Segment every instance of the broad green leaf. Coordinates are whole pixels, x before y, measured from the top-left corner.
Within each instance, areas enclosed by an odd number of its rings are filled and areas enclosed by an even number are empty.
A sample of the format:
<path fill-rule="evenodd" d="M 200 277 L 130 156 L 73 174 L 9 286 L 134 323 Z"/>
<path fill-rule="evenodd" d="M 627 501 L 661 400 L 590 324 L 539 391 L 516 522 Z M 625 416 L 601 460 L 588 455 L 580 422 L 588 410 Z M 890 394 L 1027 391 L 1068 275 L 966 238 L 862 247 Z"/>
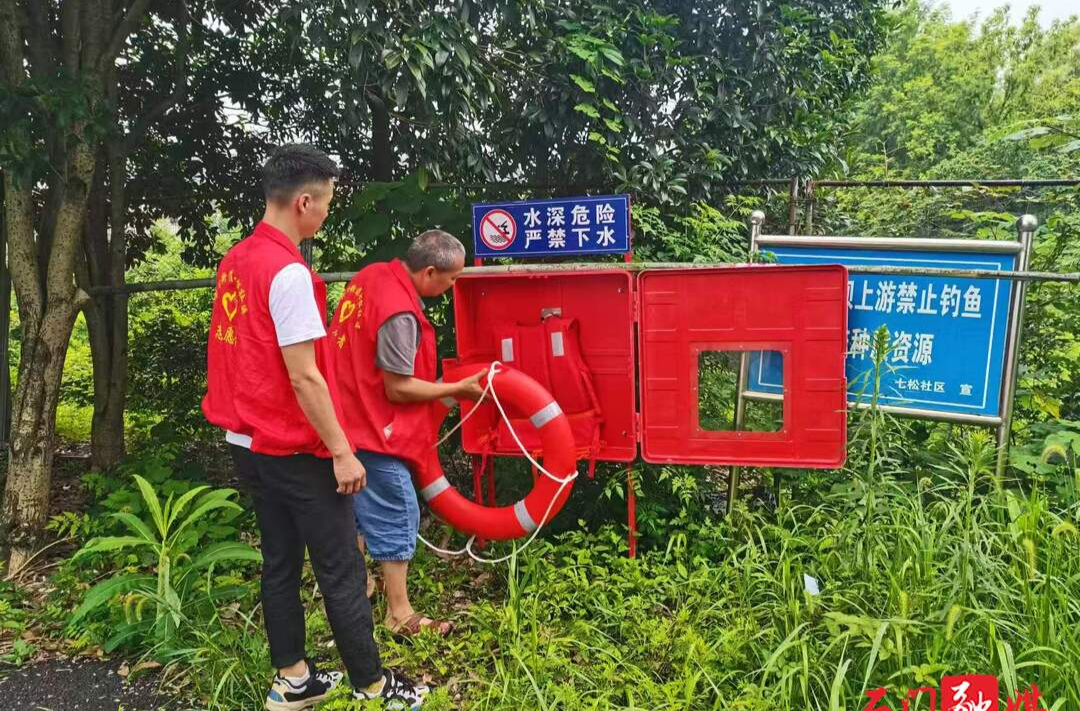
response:
<path fill-rule="evenodd" d="M 174 588 L 170 585 L 165 587 L 164 596 L 164 612 L 170 616 L 174 625 L 179 625 L 182 620 L 182 603 L 179 596 Z M 159 607 L 159 616 L 163 610 Z"/>
<path fill-rule="evenodd" d="M 619 84 L 625 84 L 623 77 L 613 71 L 609 67 L 605 66 L 601 70 L 602 74 L 607 77 Z"/>
<path fill-rule="evenodd" d="M 612 47 L 606 47 L 601 50 L 607 59 L 618 66 L 622 67 L 624 64 L 624 60 L 622 55 L 619 51 Z"/>
<path fill-rule="evenodd" d="M 68 624 L 77 622 L 102 605 L 107 603 L 118 595 L 141 587 L 152 586 L 155 580 L 153 576 L 140 573 L 134 573 L 112 577 L 96 585 L 88 590 L 81 604 L 72 614 Z"/>
<path fill-rule="evenodd" d="M 192 562 L 192 567 L 197 569 L 206 567 L 221 561 L 229 560 L 262 562 L 262 555 L 258 550 L 245 543 L 232 541 L 211 545 L 197 558 Z"/>
<path fill-rule="evenodd" d="M 390 229 L 390 218 L 385 214 L 380 212 L 365 216 L 354 228 L 354 234 L 358 243 L 363 243 L 373 241 L 378 238 L 389 233 Z"/>
<path fill-rule="evenodd" d="M 435 66 L 429 51 L 422 43 L 416 43 L 415 46 L 421 56 L 421 62 L 429 67 L 433 70 Z"/>
<path fill-rule="evenodd" d="M 570 77 L 583 91 L 590 93 L 596 93 L 596 89 L 594 84 L 586 78 L 576 74 L 571 74 Z"/>
<path fill-rule="evenodd" d="M 415 81 L 416 85 L 422 96 L 426 96 L 426 84 L 421 67 L 416 64 L 409 62 L 407 66 Z"/>
<path fill-rule="evenodd" d="M 204 492 L 212 488 L 206 485 L 201 485 L 190 490 L 177 499 L 171 508 L 167 523 L 170 527 L 178 518 L 191 501 Z"/>
<path fill-rule="evenodd" d="M 401 255 L 405 253 L 412 241 L 412 237 L 403 237 L 396 239 L 383 242 L 372 249 L 366 252 L 357 267 L 359 268 L 371 263 L 388 260 L 395 256 Z"/>
<path fill-rule="evenodd" d="M 150 513 L 153 521 L 157 527 L 161 537 L 163 540 L 167 535 L 167 529 L 160 502 L 156 492 L 146 479 L 136 474 L 134 478 Z"/>
<path fill-rule="evenodd" d="M 423 207 L 423 200 L 419 192 L 418 184 L 414 185 L 406 184 L 405 186 L 396 190 L 389 194 L 385 202 L 385 206 L 393 212 L 408 215 L 416 214 Z"/>
<path fill-rule="evenodd" d="M 385 198 L 388 193 L 394 189 L 397 183 L 385 182 L 372 182 L 365 185 L 362 192 L 353 199 L 353 203 L 351 207 L 359 211 L 357 215 L 362 215 L 368 208 L 372 207 L 379 201 Z"/>
<path fill-rule="evenodd" d="M 1045 126 L 1038 126 L 1030 128 L 1024 129 L 1008 135 L 1004 137 L 1004 140 L 1014 141 L 1025 140 L 1050 133 L 1051 129 Z"/>
<path fill-rule="evenodd" d="M 574 107 L 574 110 L 582 113 L 592 118 L 597 119 L 601 116 L 596 107 L 590 104 L 580 103 Z"/>
<path fill-rule="evenodd" d="M 1069 142 L 1069 137 L 1061 133 L 1054 133 L 1032 138 L 1028 143 L 1029 147 L 1035 150 L 1039 150 L 1047 148 L 1057 148 Z"/>
<path fill-rule="evenodd" d="M 470 68 L 472 60 L 467 51 L 462 45 L 456 44 L 454 47 L 455 52 L 462 63 L 466 68 Z"/>
<path fill-rule="evenodd" d="M 593 51 L 578 45 L 571 45 L 569 48 L 571 52 L 583 60 L 591 62 L 597 58 L 597 53 Z"/>
<path fill-rule="evenodd" d="M 222 509 L 228 509 L 242 511 L 241 506 L 227 498 L 236 492 L 230 490 L 219 490 L 206 495 L 196 504 L 194 509 L 175 530 L 174 535 L 181 533 L 191 524 L 200 519 L 213 510 Z"/>
<path fill-rule="evenodd" d="M 138 535 L 142 537 L 149 543 L 156 543 L 160 540 L 151 530 L 143 520 L 128 512 L 120 512 L 112 514 L 112 517 L 122 522 L 131 530 Z"/>
<path fill-rule="evenodd" d="M 78 559 L 92 553 L 120 550 L 126 548 L 144 545 L 155 545 L 154 541 L 145 539 L 140 536 L 116 536 L 112 537 L 98 538 L 90 541 L 73 556 L 73 559 Z"/>

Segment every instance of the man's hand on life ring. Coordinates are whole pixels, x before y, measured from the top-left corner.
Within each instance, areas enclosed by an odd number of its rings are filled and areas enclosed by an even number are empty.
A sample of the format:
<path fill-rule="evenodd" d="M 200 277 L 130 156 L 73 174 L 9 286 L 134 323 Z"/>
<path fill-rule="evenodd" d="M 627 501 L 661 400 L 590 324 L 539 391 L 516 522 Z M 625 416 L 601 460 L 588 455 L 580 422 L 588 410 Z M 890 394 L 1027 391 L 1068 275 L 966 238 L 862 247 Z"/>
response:
<path fill-rule="evenodd" d="M 473 400 L 478 400 L 482 395 L 485 389 L 481 382 L 487 375 L 487 370 L 484 370 L 457 382 L 458 388 L 457 396 L 464 399 Z"/>

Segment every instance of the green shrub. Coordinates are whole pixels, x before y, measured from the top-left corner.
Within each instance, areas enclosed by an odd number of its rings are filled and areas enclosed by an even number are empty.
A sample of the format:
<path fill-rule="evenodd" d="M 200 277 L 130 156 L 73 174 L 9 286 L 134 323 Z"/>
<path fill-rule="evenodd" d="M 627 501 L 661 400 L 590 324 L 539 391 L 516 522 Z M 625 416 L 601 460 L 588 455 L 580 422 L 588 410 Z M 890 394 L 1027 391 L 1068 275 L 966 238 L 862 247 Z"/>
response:
<path fill-rule="evenodd" d="M 123 565 L 111 576 L 89 589 L 69 620 L 69 626 L 75 630 L 90 615 L 110 605 L 121 604 L 124 620 L 114 628 L 105 648 L 110 650 L 129 642 L 161 652 L 174 651 L 183 635 L 182 627 L 196 625 L 222 601 L 237 594 L 237 585 L 215 587 L 212 575 L 213 568 L 224 562 L 261 561 L 261 555 L 248 544 L 238 541 L 221 541 L 206 546 L 207 524 L 212 513 L 219 510 L 242 510 L 232 499 L 236 492 L 230 489 L 212 489 L 208 486 L 197 486 L 178 496 L 171 494 L 163 501 L 148 481 L 139 475 L 134 475 L 147 520 L 128 511 L 118 511 L 110 515 L 126 529 L 126 535 L 104 536 L 92 539 L 74 555 L 73 563 L 94 555 L 130 550 L 150 554 L 131 565 Z"/>

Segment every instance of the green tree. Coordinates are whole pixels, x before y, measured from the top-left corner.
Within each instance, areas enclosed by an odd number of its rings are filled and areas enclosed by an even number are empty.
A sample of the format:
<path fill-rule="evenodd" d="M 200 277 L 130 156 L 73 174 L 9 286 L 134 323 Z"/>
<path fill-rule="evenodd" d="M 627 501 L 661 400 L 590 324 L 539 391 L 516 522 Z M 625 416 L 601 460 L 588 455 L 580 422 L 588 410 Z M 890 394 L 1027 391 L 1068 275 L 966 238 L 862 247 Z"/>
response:
<path fill-rule="evenodd" d="M 194 0 L 176 7 L 202 21 L 184 23 L 191 28 L 178 36 L 172 26 L 155 20 L 143 24 L 123 52 L 125 60 L 110 77 L 107 103 L 118 126 L 131 126 L 128 131 L 110 130 L 103 141 L 101 167 L 96 171 L 89 200 L 82 255 L 75 274 L 81 288 L 123 286 L 126 271 L 140 261 L 149 249 L 160 248 L 151 229 L 156 220 L 167 217 L 178 224 L 193 262 L 208 264 L 214 257 L 215 224 L 206 218 L 219 210 L 239 218 L 251 218 L 259 207 L 258 192 L 249 167 L 258 164 L 266 146 L 264 138 L 228 116 L 222 96 L 223 88 L 236 97 L 255 89 L 250 67 L 231 60 L 242 52 L 244 23 L 258 22 L 266 10 L 258 3 L 245 3 L 240 8 L 214 0 Z M 124 294 L 95 297 L 85 308 L 94 372 L 94 413 L 91 434 L 91 465 L 102 470 L 112 467 L 124 453 L 124 415 L 127 401 L 128 371 L 129 300 Z"/>
<path fill-rule="evenodd" d="M 55 415 L 67 343 L 75 316 L 89 301 L 86 292 L 76 286 L 74 278 L 94 175 L 105 162 L 101 155 L 108 124 L 108 102 L 120 55 L 148 11 L 148 0 L 130 2 L 70 1 L 64 3 L 0 1 L 0 80 L 3 84 L 3 142 L 4 226 L 12 278 L 18 299 L 22 337 L 18 383 L 13 404 L 9 464 L 2 516 L 11 549 L 12 568 L 26 560 L 45 521 L 52 464 Z M 187 18 L 181 3 L 158 19 L 174 27 L 177 38 L 186 33 Z"/>
<path fill-rule="evenodd" d="M 855 178 L 1058 178 L 1080 175 L 1080 53 L 1080 20 L 1042 24 L 1034 9 L 1014 23 L 1005 8 L 992 12 L 984 22 L 958 21 L 924 3 L 910 2 L 898 11 L 889 46 L 873 60 L 872 84 L 853 109 L 845 143 L 846 164 L 833 166 L 837 174 Z M 1047 189 L 845 190 L 825 191 L 816 198 L 815 230 L 822 233 L 1015 239 L 1016 220 L 1022 213 L 1034 213 L 1040 220 L 1032 268 L 1066 272 L 1080 269 L 1080 221 L 1076 220 L 1080 191 L 1068 187 Z M 1080 353 L 1074 324 L 1080 309 L 1080 293 L 1066 284 L 1031 284 L 1028 294 L 1018 397 L 1018 429 L 1038 420 L 1076 419 L 1080 410 Z"/>
<path fill-rule="evenodd" d="M 114 462 L 123 450 L 122 428 L 126 389 L 127 299 L 123 296 L 89 299 L 90 287 L 123 285 L 125 269 L 152 243 L 146 236 L 148 223 L 164 214 L 179 219 L 193 240 L 210 237 L 205 221 L 210 205 L 239 206 L 253 192 L 237 190 L 233 199 L 222 200 L 211 190 L 237 185 L 229 176 L 247 173 L 252 147 L 262 145 L 222 114 L 222 88 L 241 92 L 255 83 L 242 79 L 250 69 L 223 60 L 236 55 L 244 35 L 238 31 L 264 8 L 262 4 L 202 1 L 100 0 L 1 0 L 0 5 L 0 168 L 3 172 L 3 225 L 20 316 L 21 348 L 2 519 L 14 567 L 28 556 L 45 521 L 53 457 L 55 416 L 66 347 L 76 314 L 85 309 L 93 353 L 95 390 L 94 459 L 103 466 Z"/>
<path fill-rule="evenodd" d="M 1080 99 L 1080 59 L 1075 52 L 1080 26 L 1075 20 L 1042 28 L 1036 7 L 1018 24 L 1012 22 L 1006 7 L 993 11 L 983 23 L 951 21 L 947 12 L 920 2 L 908 2 L 895 16 L 895 27 L 888 49 L 873 59 L 873 82 L 853 113 L 847 144 L 847 166 L 840 165 L 841 171 L 868 177 L 912 178 L 931 177 L 947 163 L 960 161 L 965 153 L 999 137 L 1001 129 L 1037 117 L 1052 117 L 1074 112 Z"/>
<path fill-rule="evenodd" d="M 632 189 L 648 200 L 671 202 L 690 190 L 705 192 L 723 180 L 787 172 L 807 173 L 825 163 L 841 105 L 864 81 L 869 58 L 883 40 L 885 2 L 868 0 L 775 2 L 649 1 L 640 0 L 552 2 L 544 0 L 386 4 L 359 0 L 292 2 L 252 35 L 259 65 L 276 67 L 263 80 L 263 92 L 246 109 L 275 135 L 303 135 L 339 154 L 355 179 L 384 181 L 419 172 L 449 182 L 503 181 L 571 187 Z"/>

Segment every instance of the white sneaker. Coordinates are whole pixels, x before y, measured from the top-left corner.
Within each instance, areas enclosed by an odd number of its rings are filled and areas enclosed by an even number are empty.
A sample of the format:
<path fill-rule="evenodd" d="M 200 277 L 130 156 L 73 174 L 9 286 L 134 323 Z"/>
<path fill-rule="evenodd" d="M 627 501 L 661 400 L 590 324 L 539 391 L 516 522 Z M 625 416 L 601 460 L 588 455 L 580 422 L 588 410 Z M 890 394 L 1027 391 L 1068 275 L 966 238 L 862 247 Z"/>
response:
<path fill-rule="evenodd" d="M 354 699 L 363 700 L 383 699 L 387 711 L 414 711 L 421 707 L 430 689 L 425 685 L 415 683 L 402 673 L 386 668 L 384 672 L 384 685 L 379 693 L 369 693 L 355 688 L 353 694 Z"/>
<path fill-rule="evenodd" d="M 318 670 L 314 663 L 308 660 L 309 677 L 305 683 L 298 686 L 279 674 L 275 677 L 265 703 L 265 710 L 270 711 L 302 711 L 311 707 L 323 700 L 341 681 L 343 677 L 342 672 L 325 672 Z"/>

